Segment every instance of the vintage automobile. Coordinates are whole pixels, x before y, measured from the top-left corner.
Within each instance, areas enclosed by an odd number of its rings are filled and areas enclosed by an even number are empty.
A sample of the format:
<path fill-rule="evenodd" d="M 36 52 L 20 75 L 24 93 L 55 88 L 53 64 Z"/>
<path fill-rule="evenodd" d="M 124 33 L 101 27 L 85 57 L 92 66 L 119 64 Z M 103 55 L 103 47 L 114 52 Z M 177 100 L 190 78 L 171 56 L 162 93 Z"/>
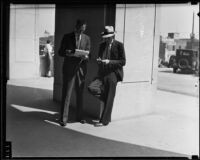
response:
<path fill-rule="evenodd" d="M 173 60 L 172 65 L 174 74 L 175 73 L 176 73 L 178 69 L 185 71 L 188 70 L 186 71 L 191 71 L 196 74 L 197 73 L 199 72 L 199 52 L 195 50 L 187 49 L 177 49 L 176 51 L 176 55 Z"/>

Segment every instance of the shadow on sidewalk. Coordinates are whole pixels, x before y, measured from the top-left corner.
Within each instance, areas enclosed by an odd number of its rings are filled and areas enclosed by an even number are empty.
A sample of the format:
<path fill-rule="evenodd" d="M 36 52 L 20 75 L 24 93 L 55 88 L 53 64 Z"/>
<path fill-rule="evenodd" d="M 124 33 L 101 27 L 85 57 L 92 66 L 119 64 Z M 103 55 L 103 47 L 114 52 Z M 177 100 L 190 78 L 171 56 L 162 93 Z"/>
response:
<path fill-rule="evenodd" d="M 44 89 L 33 88 L 29 87 L 20 86 L 8 85 L 7 88 L 7 105 L 15 108 L 19 110 L 25 110 L 25 112 L 31 111 L 38 112 L 38 111 L 42 112 L 46 113 L 44 112 L 50 113 L 48 112 L 54 112 L 54 114 L 52 113 L 51 117 L 49 117 L 49 120 L 56 122 L 59 117 L 60 107 L 61 104 L 62 103 L 53 101 L 53 91 Z M 69 113 L 69 121 L 72 122 L 76 122 L 76 107 L 74 106 L 70 106 Z M 89 115 L 84 114 L 87 121 L 87 123 L 92 124 L 93 126 L 94 122 L 92 121 L 93 119 L 94 118 L 87 116 Z M 46 119 L 48 118 L 47 116 Z"/>
<path fill-rule="evenodd" d="M 6 127 L 7 129 L 6 134 L 7 140 L 12 142 L 12 147 L 13 157 L 101 157 L 103 156 L 110 157 L 149 156 L 187 156 L 180 154 L 151 148 L 132 144 L 115 141 L 86 134 L 72 130 L 66 127 L 61 127 L 56 123 L 57 114 L 59 110 L 59 103 L 52 102 L 52 91 L 42 89 L 38 89 L 27 87 L 11 86 L 7 86 L 7 113 Z"/>

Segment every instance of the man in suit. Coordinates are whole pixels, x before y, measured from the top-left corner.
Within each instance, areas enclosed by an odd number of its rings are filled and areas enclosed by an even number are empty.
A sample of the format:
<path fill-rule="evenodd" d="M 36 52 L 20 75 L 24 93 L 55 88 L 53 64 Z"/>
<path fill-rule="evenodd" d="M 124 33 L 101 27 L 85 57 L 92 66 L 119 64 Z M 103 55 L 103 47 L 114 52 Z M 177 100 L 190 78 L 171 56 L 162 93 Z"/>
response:
<path fill-rule="evenodd" d="M 86 29 L 86 22 L 83 20 L 77 20 L 76 26 L 74 31 L 70 33 L 64 35 L 58 53 L 60 56 L 64 57 L 63 70 L 63 78 L 62 97 L 62 101 L 60 115 L 60 124 L 61 126 L 65 126 L 67 124 L 70 101 L 73 87 L 75 88 L 77 100 L 76 99 L 77 116 L 76 114 L 77 121 L 82 122 L 80 123 L 85 123 L 85 121 L 83 115 L 83 110 L 82 106 L 83 102 L 83 91 L 85 83 L 84 84 L 86 74 L 87 72 L 87 68 L 88 56 L 86 56 L 76 57 L 74 53 L 76 49 L 84 50 L 86 51 L 90 51 L 90 37 L 83 33 Z"/>
<path fill-rule="evenodd" d="M 94 125 L 97 126 L 108 125 L 111 120 L 111 116 L 113 105 L 116 89 L 117 82 L 123 80 L 123 67 L 126 63 L 126 59 L 125 54 L 124 47 L 122 43 L 114 39 L 115 32 L 114 31 L 113 26 L 105 26 L 104 32 L 102 32 L 102 37 L 104 40 L 104 42 L 100 43 L 98 58 L 97 60 L 99 64 L 99 69 L 98 74 L 102 79 L 104 86 L 104 95 L 103 93 L 104 108 L 99 122 Z"/>

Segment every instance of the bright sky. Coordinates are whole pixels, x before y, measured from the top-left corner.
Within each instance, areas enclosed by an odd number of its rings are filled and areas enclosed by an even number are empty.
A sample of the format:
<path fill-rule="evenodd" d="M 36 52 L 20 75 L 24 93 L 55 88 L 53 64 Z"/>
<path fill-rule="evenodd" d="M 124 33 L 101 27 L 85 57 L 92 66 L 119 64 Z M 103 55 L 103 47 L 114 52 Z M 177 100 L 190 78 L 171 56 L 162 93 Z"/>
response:
<path fill-rule="evenodd" d="M 161 20 L 160 27 L 161 35 L 166 36 L 168 32 L 179 32 L 181 37 L 189 38 L 192 31 L 192 26 L 193 12 L 195 13 L 194 18 L 194 29 L 195 37 L 199 39 L 199 18 L 197 15 L 197 14 L 199 11 L 199 5 L 180 4 L 162 4 L 161 7 Z"/>

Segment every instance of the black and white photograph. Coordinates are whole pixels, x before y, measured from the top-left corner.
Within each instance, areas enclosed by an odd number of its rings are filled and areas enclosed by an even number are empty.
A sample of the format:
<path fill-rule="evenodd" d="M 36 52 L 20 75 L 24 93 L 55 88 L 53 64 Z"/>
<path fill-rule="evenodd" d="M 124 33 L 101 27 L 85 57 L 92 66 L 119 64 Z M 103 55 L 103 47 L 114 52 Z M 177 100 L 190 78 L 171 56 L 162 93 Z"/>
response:
<path fill-rule="evenodd" d="M 4 116 L 5 125 L 4 158 L 33 158 L 49 157 L 53 158 L 70 157 L 94 158 L 119 157 L 199 157 L 199 3 L 147 4 L 116 3 L 87 3 L 83 4 L 73 3 L 26 4 L 10 3 L 7 9 L 7 38 L 4 55 L 5 59 L 5 65 L 4 72 L 6 76 Z"/>

